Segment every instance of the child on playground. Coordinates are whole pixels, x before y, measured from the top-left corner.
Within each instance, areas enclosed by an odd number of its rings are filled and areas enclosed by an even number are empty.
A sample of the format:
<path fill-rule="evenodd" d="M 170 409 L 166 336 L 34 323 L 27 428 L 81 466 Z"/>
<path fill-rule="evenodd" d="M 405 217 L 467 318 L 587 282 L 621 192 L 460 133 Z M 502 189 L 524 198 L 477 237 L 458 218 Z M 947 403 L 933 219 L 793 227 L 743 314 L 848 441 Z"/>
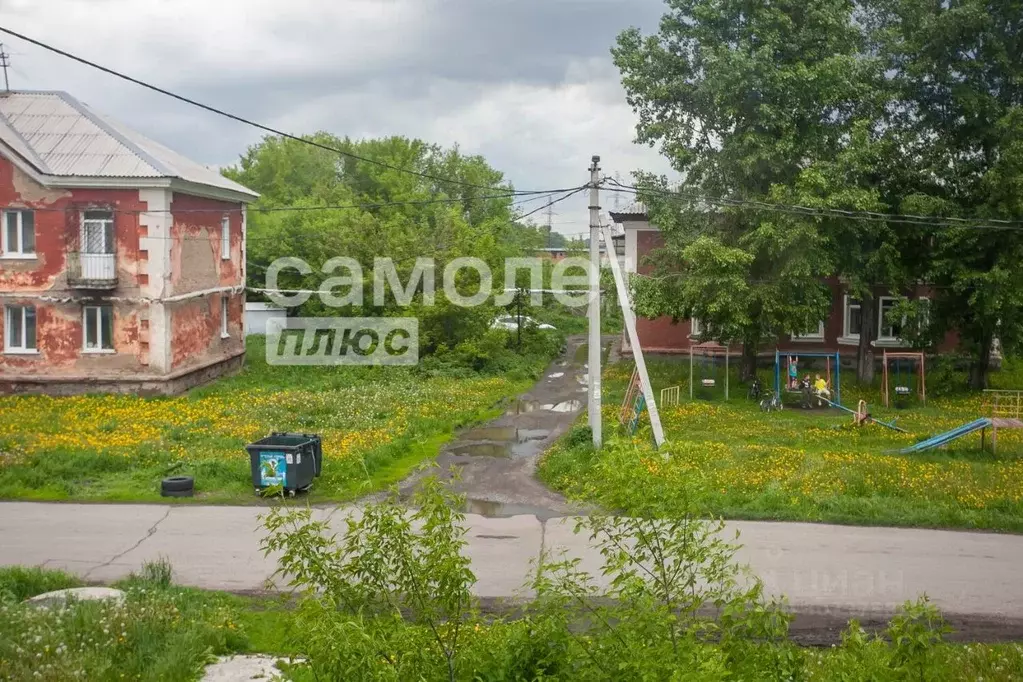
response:
<path fill-rule="evenodd" d="M 799 390 L 798 365 L 798 356 L 789 358 L 788 372 L 789 382 L 789 388 L 792 390 Z"/>
<path fill-rule="evenodd" d="M 819 395 L 824 397 L 830 399 L 830 392 L 826 380 L 822 378 L 820 374 L 816 374 L 816 378 L 814 385 L 815 392 Z"/>
<path fill-rule="evenodd" d="M 808 373 L 800 382 L 797 376 L 797 385 L 801 391 L 801 407 L 808 410 L 811 406 L 812 384 Z"/>
<path fill-rule="evenodd" d="M 819 373 L 816 375 L 816 379 L 814 383 L 814 391 L 818 397 L 830 401 L 831 394 L 826 380 L 823 379 Z M 818 400 L 818 406 L 823 406 L 822 400 Z"/>

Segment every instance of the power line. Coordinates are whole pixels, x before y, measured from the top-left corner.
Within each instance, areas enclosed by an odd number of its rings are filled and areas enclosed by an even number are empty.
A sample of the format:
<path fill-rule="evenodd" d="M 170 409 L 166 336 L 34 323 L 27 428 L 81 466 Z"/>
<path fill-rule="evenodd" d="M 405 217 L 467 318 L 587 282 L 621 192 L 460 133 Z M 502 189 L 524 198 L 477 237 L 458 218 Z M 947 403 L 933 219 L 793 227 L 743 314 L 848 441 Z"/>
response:
<path fill-rule="evenodd" d="M 656 282 L 687 277 L 690 273 L 676 272 L 658 275 L 634 272 L 630 274 L 630 278 L 642 279 Z M 780 277 L 742 279 L 741 283 L 747 285 L 789 284 L 791 279 Z M 924 283 L 918 286 L 925 294 L 927 290 L 940 291 L 958 289 L 957 285 L 946 285 L 931 283 Z M 925 296 L 914 293 L 891 294 L 896 298 L 912 300 L 919 300 Z M 812 276 L 806 278 L 827 286 L 827 276 Z M 873 286 L 884 286 L 879 283 Z M 902 289 L 904 293 L 910 289 Z M 850 301 L 854 299 L 850 295 Z M 918 298 L 910 298 L 914 295 Z"/>
<path fill-rule="evenodd" d="M 54 53 L 134 84 L 202 109 L 281 137 L 306 144 L 353 159 L 399 172 L 405 173 L 438 182 L 447 183 L 478 189 L 493 190 L 494 186 L 486 186 L 448 178 L 444 178 L 427 173 L 397 166 L 363 156 L 312 140 L 285 132 L 170 91 L 112 69 L 2 26 L 0 32 L 13 36 Z M 543 194 L 549 191 L 517 191 L 509 190 L 518 195 L 529 194 Z"/>
<path fill-rule="evenodd" d="M 115 214 L 140 215 L 145 214 L 209 214 L 222 215 L 241 212 L 245 210 L 249 213 L 307 212 L 334 210 L 371 209 L 394 206 L 460 203 L 469 200 L 462 198 L 444 198 L 440 199 L 408 200 L 379 202 L 367 202 L 342 205 L 262 207 L 232 208 L 158 209 L 136 209 L 106 208 L 99 206 L 80 207 L 76 206 L 54 207 L 36 207 L 20 209 L 15 208 L 9 209 L 39 212 L 62 212 L 72 214 L 84 211 L 100 211 Z M 512 193 L 474 197 L 472 200 L 486 200 L 512 198 L 519 195 Z M 541 197 L 533 197 L 510 203 L 512 206 L 533 201 Z M 563 189 L 548 190 L 551 195 L 567 190 Z"/>
<path fill-rule="evenodd" d="M 1023 222 L 997 219 L 975 219 L 905 214 L 891 214 L 875 212 L 813 207 L 775 203 L 754 200 L 713 197 L 696 193 L 651 188 L 645 189 L 619 183 L 612 179 L 608 180 L 619 187 L 606 187 L 608 191 L 634 194 L 638 196 L 643 193 L 703 202 L 710 205 L 739 208 L 749 208 L 785 214 L 818 217 L 835 217 L 855 220 L 914 225 L 925 227 L 957 227 L 966 229 L 1023 231 Z"/>
<path fill-rule="evenodd" d="M 4 51 L 4 47 L 3 43 L 0 43 L 0 67 L 3 71 L 4 81 L 4 91 L 10 91 L 8 73 L 8 69 L 11 65 L 10 60 L 10 54 Z"/>
<path fill-rule="evenodd" d="M 562 202 L 574 195 L 586 190 L 590 188 L 588 184 L 571 191 L 559 198 L 552 201 L 547 205 L 541 206 L 519 217 L 518 220 L 523 220 L 528 217 L 555 204 Z"/>

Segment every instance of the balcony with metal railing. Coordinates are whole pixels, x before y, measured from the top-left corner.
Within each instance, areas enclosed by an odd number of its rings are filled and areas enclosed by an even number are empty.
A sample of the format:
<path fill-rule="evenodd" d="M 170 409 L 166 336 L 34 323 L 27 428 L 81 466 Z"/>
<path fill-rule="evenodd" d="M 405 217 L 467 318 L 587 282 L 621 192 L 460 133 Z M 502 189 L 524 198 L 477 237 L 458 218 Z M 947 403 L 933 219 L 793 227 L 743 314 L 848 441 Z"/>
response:
<path fill-rule="evenodd" d="M 68 251 L 67 266 L 67 285 L 74 288 L 102 290 L 116 289 L 117 281 L 116 255 L 112 253 L 97 253 L 78 251 Z"/>

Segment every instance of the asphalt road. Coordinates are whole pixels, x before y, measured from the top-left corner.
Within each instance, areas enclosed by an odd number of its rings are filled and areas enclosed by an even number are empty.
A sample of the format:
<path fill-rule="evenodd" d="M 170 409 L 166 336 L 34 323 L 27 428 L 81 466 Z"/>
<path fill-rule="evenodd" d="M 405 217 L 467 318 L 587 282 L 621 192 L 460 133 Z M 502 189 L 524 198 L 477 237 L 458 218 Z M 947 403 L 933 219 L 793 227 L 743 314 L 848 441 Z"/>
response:
<path fill-rule="evenodd" d="M 1023 639 L 1023 536 L 930 530 L 854 527 L 796 523 L 730 522 L 726 532 L 740 531 L 740 559 L 762 578 L 769 593 L 784 595 L 798 615 L 795 629 L 806 642 L 830 641 L 849 616 L 872 622 L 885 618 L 901 603 L 925 593 L 951 617 L 966 639 Z M 264 591 L 275 564 L 259 550 L 261 508 L 146 505 L 55 504 L 0 502 L 0 564 L 36 565 L 68 570 L 90 581 L 105 583 L 120 578 L 161 556 L 171 560 L 179 584 L 241 592 Z M 572 533 L 572 517 L 542 520 L 530 514 L 497 519 L 469 514 L 468 552 L 477 578 L 476 593 L 490 604 L 530 598 L 524 587 L 531 564 L 543 548 L 560 548 L 581 559 L 589 571 L 599 575 L 599 558 L 586 539 Z M 329 518 L 336 528 L 355 507 L 314 509 L 316 518 Z"/>

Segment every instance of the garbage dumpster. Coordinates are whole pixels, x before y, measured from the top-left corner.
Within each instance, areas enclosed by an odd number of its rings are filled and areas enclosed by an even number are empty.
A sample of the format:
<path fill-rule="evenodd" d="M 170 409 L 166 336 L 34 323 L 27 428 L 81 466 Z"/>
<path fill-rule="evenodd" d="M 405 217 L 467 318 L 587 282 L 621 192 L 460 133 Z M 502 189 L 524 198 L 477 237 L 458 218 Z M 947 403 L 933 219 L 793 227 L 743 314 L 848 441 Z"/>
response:
<path fill-rule="evenodd" d="M 311 455 L 314 459 L 315 469 L 314 473 L 316 477 L 320 477 L 322 470 L 322 440 L 320 436 L 316 434 L 296 433 L 273 432 L 271 436 L 277 436 L 299 438 L 308 438 L 311 442 Z"/>
<path fill-rule="evenodd" d="M 258 491 L 278 484 L 288 493 L 309 489 L 315 476 L 315 461 L 313 441 L 308 436 L 292 434 L 283 435 L 274 433 L 245 447 L 249 454 L 253 485 Z"/>

